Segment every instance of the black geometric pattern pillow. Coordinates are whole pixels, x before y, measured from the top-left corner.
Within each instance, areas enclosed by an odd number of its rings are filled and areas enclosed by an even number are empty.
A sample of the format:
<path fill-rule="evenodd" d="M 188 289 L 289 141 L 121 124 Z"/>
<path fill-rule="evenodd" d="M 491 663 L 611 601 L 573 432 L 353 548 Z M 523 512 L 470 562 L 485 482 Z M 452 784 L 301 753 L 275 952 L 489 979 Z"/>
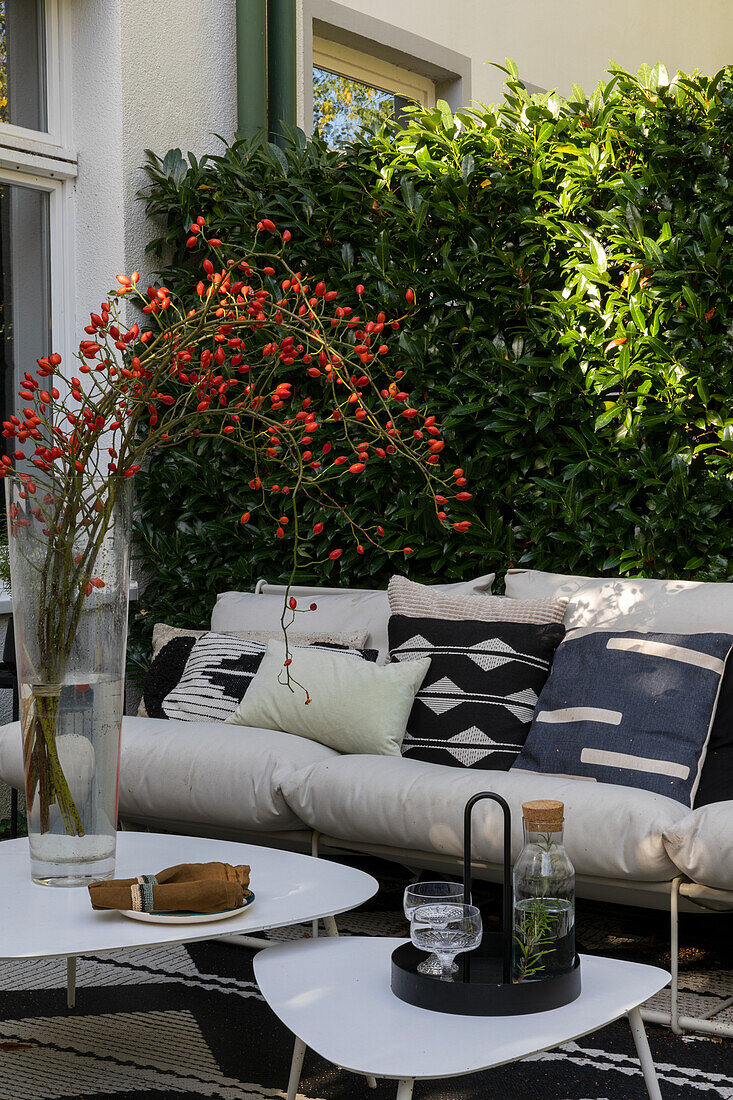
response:
<path fill-rule="evenodd" d="M 428 656 L 432 663 L 413 705 L 401 754 L 406 757 L 449 765 L 488 770 L 509 770 L 524 744 L 538 698 L 550 670 L 554 652 L 564 635 L 564 627 L 557 623 L 539 625 L 510 622 L 451 621 L 395 615 L 388 620 L 391 660 L 402 661 Z"/>
<path fill-rule="evenodd" d="M 267 650 L 267 645 L 231 635 L 207 632 L 195 641 L 180 679 L 167 694 L 162 703 L 163 717 L 187 721 L 224 721 L 235 712 L 257 672 Z M 338 649 L 346 655 L 361 659 L 376 660 L 377 651 L 355 649 L 331 643 L 314 643 L 312 647 L 326 649 Z"/>

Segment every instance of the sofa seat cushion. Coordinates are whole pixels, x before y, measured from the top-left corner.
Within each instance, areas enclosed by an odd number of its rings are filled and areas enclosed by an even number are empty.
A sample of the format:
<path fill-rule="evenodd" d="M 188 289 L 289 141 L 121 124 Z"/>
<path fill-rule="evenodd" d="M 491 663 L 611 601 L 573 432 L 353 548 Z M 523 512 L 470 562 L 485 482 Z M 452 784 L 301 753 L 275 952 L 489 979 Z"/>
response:
<path fill-rule="evenodd" d="M 733 801 L 724 801 L 697 808 L 666 828 L 664 832 L 664 843 L 670 857 L 679 869 L 695 882 L 718 889 L 733 890 Z"/>
<path fill-rule="evenodd" d="M 689 812 L 675 800 L 643 790 L 550 776 L 504 772 L 484 773 L 416 760 L 363 756 L 339 757 L 282 775 L 282 792 L 294 813 L 310 827 L 338 839 L 461 856 L 464 806 L 471 796 L 486 789 L 503 796 L 511 806 L 513 825 L 512 849 L 515 857 L 522 846 L 522 802 L 534 799 L 559 799 L 565 803 L 565 839 L 569 855 L 578 873 L 643 881 L 667 881 L 677 872 L 665 849 L 662 833 Z M 473 857 L 498 864 L 502 857 L 502 815 L 498 807 L 487 802 L 474 809 Z"/>
<path fill-rule="evenodd" d="M 290 771 L 338 756 L 332 749 L 285 733 L 216 723 L 125 717 L 123 721 L 120 769 L 119 806 L 121 816 L 138 816 L 164 821 L 189 822 L 236 829 L 273 831 L 303 828 L 302 823 L 286 803 L 280 791 L 280 778 Z M 18 722 L 0 728 L 0 779 L 22 789 L 24 782 L 20 732 Z"/>

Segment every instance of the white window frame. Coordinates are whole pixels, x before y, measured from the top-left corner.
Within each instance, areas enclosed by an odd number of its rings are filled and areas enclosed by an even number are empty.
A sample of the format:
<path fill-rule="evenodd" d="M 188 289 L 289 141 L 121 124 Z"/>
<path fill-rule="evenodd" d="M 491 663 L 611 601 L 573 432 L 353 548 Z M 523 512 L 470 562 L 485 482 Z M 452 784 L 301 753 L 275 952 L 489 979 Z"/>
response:
<path fill-rule="evenodd" d="M 413 100 L 426 107 L 435 106 L 435 85 L 429 78 L 405 68 L 396 66 L 377 57 L 325 38 L 313 36 L 313 67 L 356 81 L 381 91 Z"/>
<path fill-rule="evenodd" d="M 53 348 L 68 364 L 74 353 L 73 339 L 75 330 L 75 258 L 73 208 L 74 186 L 78 170 L 76 154 L 71 147 L 72 116 L 71 111 L 71 39 L 68 0 L 45 0 L 44 11 L 45 25 L 46 101 L 47 131 L 37 131 L 0 122 L 0 181 L 49 193 L 50 279 L 51 319 Z"/>
<path fill-rule="evenodd" d="M 49 245 L 51 317 L 54 351 L 58 351 L 67 363 L 74 353 L 73 340 L 74 329 L 69 323 L 69 318 L 73 317 L 75 305 L 73 288 L 75 284 L 74 275 L 73 252 L 69 245 L 68 226 L 70 222 L 73 194 L 63 181 L 48 177 L 0 167 L 0 182 L 41 191 L 49 195 Z"/>

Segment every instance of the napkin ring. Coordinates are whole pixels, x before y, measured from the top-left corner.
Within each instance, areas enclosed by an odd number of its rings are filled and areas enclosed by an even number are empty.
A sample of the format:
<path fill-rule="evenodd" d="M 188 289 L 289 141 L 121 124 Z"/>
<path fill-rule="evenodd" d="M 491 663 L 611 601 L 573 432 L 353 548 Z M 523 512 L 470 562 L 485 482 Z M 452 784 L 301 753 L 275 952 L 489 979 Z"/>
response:
<path fill-rule="evenodd" d="M 149 913 L 154 910 L 153 886 L 157 883 L 156 876 L 152 875 L 138 876 L 138 883 L 130 887 L 132 907 L 132 911 Z"/>

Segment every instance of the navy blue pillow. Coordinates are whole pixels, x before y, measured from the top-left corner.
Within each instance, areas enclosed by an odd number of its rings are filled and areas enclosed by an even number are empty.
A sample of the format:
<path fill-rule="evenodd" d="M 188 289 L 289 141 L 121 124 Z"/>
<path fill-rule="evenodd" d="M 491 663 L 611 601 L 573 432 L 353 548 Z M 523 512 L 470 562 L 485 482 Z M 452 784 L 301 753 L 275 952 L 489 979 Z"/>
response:
<path fill-rule="evenodd" d="M 726 660 L 733 644 L 732 635 L 710 633 L 689 635 L 631 632 L 618 633 L 570 631 L 556 652 L 551 674 L 541 693 L 527 741 L 513 768 L 549 774 L 557 774 L 646 789 L 692 806 L 714 717 Z"/>

